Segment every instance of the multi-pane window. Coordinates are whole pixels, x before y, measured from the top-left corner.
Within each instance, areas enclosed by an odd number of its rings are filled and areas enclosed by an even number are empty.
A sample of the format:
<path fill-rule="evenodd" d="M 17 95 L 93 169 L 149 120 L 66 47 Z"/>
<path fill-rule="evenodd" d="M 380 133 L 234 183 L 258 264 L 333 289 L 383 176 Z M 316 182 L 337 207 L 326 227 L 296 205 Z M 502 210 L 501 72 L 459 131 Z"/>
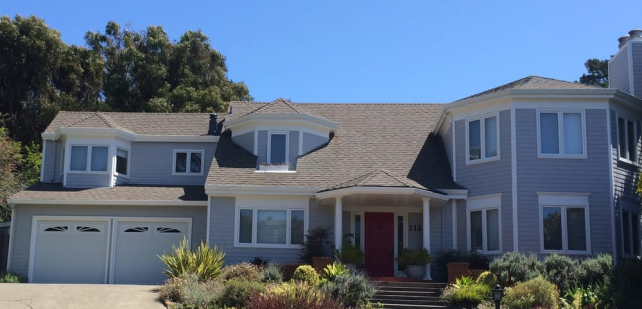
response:
<path fill-rule="evenodd" d="M 103 172 L 107 172 L 108 160 L 108 156 L 109 148 L 106 146 L 79 146 L 71 146 L 69 170 L 74 171 L 82 171 Z"/>
<path fill-rule="evenodd" d="M 540 156 L 566 156 L 575 157 L 585 155 L 583 113 L 576 111 L 541 111 L 538 113 L 539 135 L 539 152 Z"/>
<path fill-rule="evenodd" d="M 304 241 L 305 225 L 305 214 L 304 210 L 298 209 L 267 209 L 243 208 L 239 210 L 237 222 L 238 229 L 237 238 L 238 245 L 274 245 L 278 246 L 297 245 L 302 245 Z"/>
<path fill-rule="evenodd" d="M 129 159 L 129 151 L 124 149 L 118 148 L 117 147 L 116 164 L 116 172 L 117 174 L 126 176 L 129 175 L 128 161 Z"/>
<path fill-rule="evenodd" d="M 622 159 L 627 160 L 632 162 L 636 162 L 637 158 L 637 132 L 635 122 L 622 118 L 618 118 L 618 131 L 619 157 Z"/>
<path fill-rule="evenodd" d="M 577 252 L 586 252 L 588 247 L 587 238 L 588 232 L 586 206 L 547 206 L 541 207 L 542 217 L 542 226 L 543 250 L 548 251 Z"/>
<path fill-rule="evenodd" d="M 470 162 L 481 161 L 498 157 L 499 137 L 499 131 L 498 116 L 496 115 L 475 119 L 467 120 L 467 161 Z"/>
<path fill-rule="evenodd" d="M 622 211 L 622 223 L 623 241 L 623 245 L 624 255 L 629 256 L 638 256 L 641 254 L 640 251 L 640 218 L 639 214 L 628 211 Z"/>
<path fill-rule="evenodd" d="M 268 153 L 268 164 L 277 165 L 282 165 L 288 163 L 288 134 L 285 132 L 269 132 L 268 145 L 269 148 Z"/>
<path fill-rule="evenodd" d="M 174 161 L 173 174 L 183 175 L 194 174 L 198 175 L 202 175 L 203 169 L 202 162 L 204 154 L 204 150 L 174 150 Z"/>
<path fill-rule="evenodd" d="M 472 250 L 486 252 L 494 252 L 500 250 L 500 238 L 499 215 L 499 208 L 487 208 L 489 209 L 474 210 L 469 212 L 470 249 Z"/>

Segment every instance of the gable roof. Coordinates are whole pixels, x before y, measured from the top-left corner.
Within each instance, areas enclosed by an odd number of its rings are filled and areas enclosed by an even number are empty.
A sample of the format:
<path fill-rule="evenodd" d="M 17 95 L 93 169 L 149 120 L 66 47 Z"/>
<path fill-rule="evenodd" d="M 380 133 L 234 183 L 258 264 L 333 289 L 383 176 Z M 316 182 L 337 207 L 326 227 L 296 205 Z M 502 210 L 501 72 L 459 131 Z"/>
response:
<path fill-rule="evenodd" d="M 399 184 L 399 179 L 408 178 L 400 183 L 421 188 L 437 189 L 462 188 L 453 182 L 448 161 L 440 137 L 429 133 L 441 113 L 443 104 L 388 104 L 288 103 L 295 108 L 336 123 L 338 127 L 329 143 L 312 152 L 298 158 L 295 173 L 272 173 L 256 172 L 257 157 L 234 143 L 228 131 L 221 135 L 207 181 L 205 186 L 249 186 L 329 188 L 378 170 L 377 177 L 372 176 L 369 180 L 394 185 Z M 232 102 L 233 115 L 226 115 L 226 119 L 234 118 L 274 103 Z M 396 181 L 384 180 L 386 174 Z"/>
<path fill-rule="evenodd" d="M 599 89 L 599 87 L 572 82 L 537 76 L 533 75 L 487 90 L 464 98 L 457 101 L 460 101 L 493 93 L 494 93 L 509 89 Z"/>
<path fill-rule="evenodd" d="M 328 188 L 330 190 L 353 187 L 400 187 L 424 189 L 427 189 L 417 182 L 402 176 L 395 175 L 384 169 L 377 169 L 347 181 Z"/>
<path fill-rule="evenodd" d="M 282 98 L 280 98 L 272 102 L 259 107 L 255 110 L 249 112 L 244 115 L 251 114 L 258 114 L 256 113 L 267 114 L 271 113 L 274 114 L 288 114 L 292 113 L 299 114 L 310 114 L 304 111 L 303 111 L 302 107 L 295 107 L 292 103 Z"/>

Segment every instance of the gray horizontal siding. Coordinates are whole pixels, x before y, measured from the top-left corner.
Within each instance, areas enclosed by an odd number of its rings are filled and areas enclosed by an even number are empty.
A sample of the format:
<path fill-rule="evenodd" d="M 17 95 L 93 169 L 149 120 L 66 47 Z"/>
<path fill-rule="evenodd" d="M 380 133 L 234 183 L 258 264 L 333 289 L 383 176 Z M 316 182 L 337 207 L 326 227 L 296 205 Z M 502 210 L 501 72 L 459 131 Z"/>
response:
<path fill-rule="evenodd" d="M 467 228 L 466 223 L 467 225 L 466 218 L 466 200 L 459 200 L 457 204 L 457 249 L 461 251 L 468 251 L 467 246 Z M 504 227 L 504 231 L 501 232 L 505 234 L 508 233 L 506 229 Z M 509 250 L 504 249 L 505 252 Z"/>
<path fill-rule="evenodd" d="M 430 252 L 442 252 L 444 247 L 443 242 L 443 225 L 442 212 L 444 210 L 440 207 L 430 207 Z"/>
<path fill-rule="evenodd" d="M 174 185 L 204 185 L 216 148 L 217 143 L 175 143 L 153 142 L 131 142 L 131 167 L 130 184 L 137 184 Z M 172 175 L 172 170 L 174 157 L 173 150 L 204 150 L 203 167 L 203 176 L 183 175 Z"/>
<path fill-rule="evenodd" d="M 105 187 L 109 187 L 111 182 L 111 178 L 109 174 L 72 173 L 67 173 L 66 186 L 73 188 L 88 188 Z"/>
<path fill-rule="evenodd" d="M 44 157 L 43 164 L 41 167 L 41 171 L 43 176 L 42 182 L 54 182 L 54 171 L 55 167 L 56 151 L 55 147 L 56 141 L 46 140 L 43 143 L 43 153 Z"/>
<path fill-rule="evenodd" d="M 452 167 L 453 164 L 452 159 L 452 131 L 452 127 L 449 122 L 448 124 L 446 124 L 448 127 L 442 138 L 447 157 L 451 167 Z"/>
<path fill-rule="evenodd" d="M 289 152 L 288 154 L 290 163 L 290 170 L 296 170 L 296 166 L 298 157 L 299 143 L 299 131 L 290 131 L 289 134 L 289 144 L 288 148 Z"/>
<path fill-rule="evenodd" d="M 206 239 L 206 229 L 207 223 L 206 219 L 207 207 L 159 206 L 108 206 L 86 205 L 16 205 L 16 209 L 12 245 L 12 264 L 10 268 L 11 271 L 23 276 L 27 276 L 30 251 L 32 224 L 33 216 L 108 216 L 131 217 L 169 217 L 192 218 L 192 243 L 197 244 Z"/>
<path fill-rule="evenodd" d="M 627 93 L 631 93 L 630 84 L 629 73 L 628 44 L 620 50 L 616 56 L 609 61 L 609 83 L 610 87 L 618 89 Z"/>
<path fill-rule="evenodd" d="M 310 152 L 328 143 L 328 137 L 319 136 L 317 135 L 306 132 L 303 132 L 303 138 L 302 155 L 308 154 Z"/>
<path fill-rule="evenodd" d="M 610 187 L 608 161 L 609 161 L 606 110 L 586 110 L 587 159 L 537 159 L 537 140 L 536 109 L 516 109 L 517 137 L 517 171 L 519 238 L 519 250 L 525 252 L 540 252 L 540 225 L 539 202 L 536 192 L 571 192 L 590 193 L 589 206 L 592 248 L 593 252 L 612 252 L 611 244 Z"/>
<path fill-rule="evenodd" d="M 632 53 L 631 55 L 633 73 L 633 87 L 634 95 L 639 98 L 642 98 L 642 43 L 638 42 L 631 42 Z"/>
<path fill-rule="evenodd" d="M 502 247 L 503 251 L 512 251 L 513 246 L 512 221 L 512 198 L 511 131 L 511 115 L 509 110 L 505 110 L 499 112 L 500 132 L 500 160 L 483 163 L 466 165 L 466 131 L 465 120 L 459 120 L 455 122 L 456 175 L 458 183 L 469 190 L 469 196 L 472 197 L 498 193 L 502 193 L 501 207 L 502 229 L 501 233 L 502 237 Z M 457 232 L 460 239 L 463 234 L 464 244 L 464 248 L 466 248 L 466 234 Z M 465 209 L 464 212 L 464 222 L 461 226 L 465 228 Z M 529 143 L 535 143 L 535 139 L 528 140 Z M 518 133 L 519 139 L 523 139 Z M 462 246 L 461 241 L 457 245 Z"/>
<path fill-rule="evenodd" d="M 442 220 L 443 242 L 443 250 L 448 250 L 457 249 L 452 247 L 453 241 L 453 221 L 452 210 L 453 206 L 452 204 L 452 200 L 448 200 L 443 207 L 442 212 Z"/>
<path fill-rule="evenodd" d="M 251 153 L 254 153 L 254 131 L 236 136 L 232 138 L 234 142 Z"/>

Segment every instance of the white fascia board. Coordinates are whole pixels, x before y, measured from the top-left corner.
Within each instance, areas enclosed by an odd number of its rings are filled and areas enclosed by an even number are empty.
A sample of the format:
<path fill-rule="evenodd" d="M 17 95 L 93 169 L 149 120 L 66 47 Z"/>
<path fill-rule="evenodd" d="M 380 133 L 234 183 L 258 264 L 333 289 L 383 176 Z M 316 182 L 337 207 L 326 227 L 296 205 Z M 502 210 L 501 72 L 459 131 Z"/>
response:
<path fill-rule="evenodd" d="M 42 133 L 41 136 L 43 140 L 58 140 L 56 139 L 60 138 L 60 133 Z"/>
<path fill-rule="evenodd" d="M 48 205 L 113 205 L 136 206 L 207 206 L 207 201 L 187 201 L 165 200 L 158 200 L 154 201 L 148 200 L 52 200 L 30 199 L 8 199 L 8 202 L 12 204 L 25 204 Z"/>
<path fill-rule="evenodd" d="M 423 196 L 440 200 L 446 201 L 450 198 L 448 196 L 444 195 L 421 189 L 411 188 L 396 188 L 392 187 L 388 188 L 384 187 L 348 187 L 350 188 L 345 188 L 322 192 L 317 193 L 316 197 L 320 199 L 331 198 L 336 197 L 340 197 L 353 194 L 391 194 L 412 195 L 416 195 Z"/>
<path fill-rule="evenodd" d="M 638 111 L 642 111 L 642 99 L 633 96 L 627 93 L 617 90 L 616 94 L 615 94 L 611 100 L 611 102 L 630 108 L 634 109 Z"/>
<path fill-rule="evenodd" d="M 468 189 L 434 189 L 436 190 L 444 193 L 450 196 L 451 195 L 468 195 Z"/>
<path fill-rule="evenodd" d="M 199 136 L 197 135 L 152 135 L 136 134 L 118 129 L 108 128 L 58 128 L 55 134 L 49 133 L 42 133 L 43 139 L 57 139 L 63 134 L 76 137 L 77 136 L 98 138 L 96 137 L 109 138 L 113 138 L 117 137 L 128 141 L 143 142 L 218 142 L 220 136 L 206 135 Z"/>
<path fill-rule="evenodd" d="M 231 185 L 205 185 L 205 193 L 210 196 L 228 196 L 251 195 L 289 195 L 314 196 L 319 191 L 324 188 L 312 187 L 288 187 L 266 186 L 253 186 Z"/>

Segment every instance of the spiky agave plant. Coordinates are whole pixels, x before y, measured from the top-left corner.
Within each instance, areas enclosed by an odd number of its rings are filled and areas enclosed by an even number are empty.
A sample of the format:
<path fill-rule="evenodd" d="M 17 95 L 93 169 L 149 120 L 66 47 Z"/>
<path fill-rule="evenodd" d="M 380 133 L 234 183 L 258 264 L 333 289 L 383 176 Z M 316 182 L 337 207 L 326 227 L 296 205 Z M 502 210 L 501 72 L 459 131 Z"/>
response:
<path fill-rule="evenodd" d="M 185 237 L 180 243 L 178 247 L 172 245 L 172 252 L 163 254 L 158 256 L 167 267 L 162 273 L 174 278 L 180 277 L 189 273 L 197 275 L 199 280 L 203 281 L 214 278 L 220 275 L 224 262 L 225 253 L 218 250 L 217 246 L 210 247 L 206 242 L 201 241 L 200 245 L 194 250 L 190 249 L 188 240 Z"/>

